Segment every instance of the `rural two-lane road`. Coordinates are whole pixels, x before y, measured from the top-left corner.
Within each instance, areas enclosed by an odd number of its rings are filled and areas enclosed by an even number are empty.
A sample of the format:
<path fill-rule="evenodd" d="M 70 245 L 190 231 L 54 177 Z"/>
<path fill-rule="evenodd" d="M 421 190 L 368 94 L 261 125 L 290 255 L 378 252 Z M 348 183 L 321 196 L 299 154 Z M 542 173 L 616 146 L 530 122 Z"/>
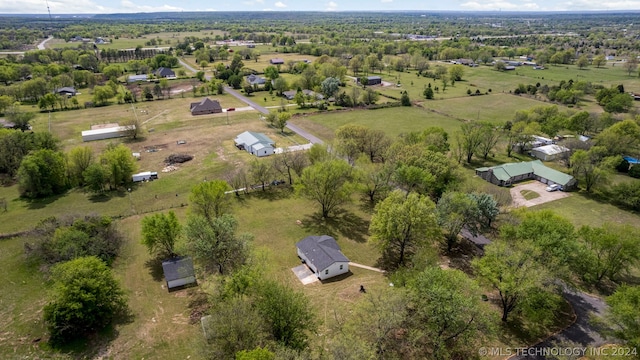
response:
<path fill-rule="evenodd" d="M 264 107 L 259 105 L 237 91 L 225 85 L 225 91 L 231 95 L 244 102 L 251 107 L 257 111 L 263 114 L 269 114 L 269 110 Z M 286 128 L 290 130 L 314 144 L 321 144 L 324 142 L 317 137 L 299 127 L 295 125 L 288 123 Z M 188 70 L 194 73 L 198 71 L 186 62 L 179 58 L 179 63 L 183 66 Z M 211 80 L 211 75 L 205 75 L 206 80 Z"/>

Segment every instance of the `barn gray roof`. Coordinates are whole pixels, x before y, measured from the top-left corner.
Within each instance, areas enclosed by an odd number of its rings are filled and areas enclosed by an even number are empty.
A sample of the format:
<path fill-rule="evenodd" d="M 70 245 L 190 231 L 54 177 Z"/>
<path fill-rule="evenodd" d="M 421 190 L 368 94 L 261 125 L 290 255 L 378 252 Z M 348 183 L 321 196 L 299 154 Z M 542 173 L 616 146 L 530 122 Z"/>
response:
<path fill-rule="evenodd" d="M 179 257 L 177 258 L 173 258 L 169 260 L 163 261 L 162 265 L 165 278 L 167 282 L 175 280 L 194 276 L 195 274 L 192 258 L 188 257 Z"/>
<path fill-rule="evenodd" d="M 335 262 L 349 262 L 348 258 L 342 253 L 339 246 L 334 238 L 326 235 L 319 236 L 309 236 L 299 241 L 296 246 L 315 267 L 319 272 L 327 268 Z"/>

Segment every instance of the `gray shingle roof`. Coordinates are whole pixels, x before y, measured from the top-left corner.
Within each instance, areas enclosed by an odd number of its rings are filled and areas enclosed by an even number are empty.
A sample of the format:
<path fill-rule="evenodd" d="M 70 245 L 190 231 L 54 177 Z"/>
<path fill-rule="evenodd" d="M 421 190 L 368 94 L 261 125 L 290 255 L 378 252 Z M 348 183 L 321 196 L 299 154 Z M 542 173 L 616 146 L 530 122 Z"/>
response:
<path fill-rule="evenodd" d="M 165 278 L 167 282 L 175 280 L 193 276 L 195 275 L 193 263 L 192 259 L 189 257 L 183 257 L 181 258 L 175 258 L 165 261 L 163 261 L 162 265 Z"/>
<path fill-rule="evenodd" d="M 319 236 L 309 236 L 300 241 L 296 245 L 297 247 L 317 269 L 320 272 L 336 262 L 349 262 L 348 258 L 340 251 L 340 248 L 334 238 L 326 235 Z"/>

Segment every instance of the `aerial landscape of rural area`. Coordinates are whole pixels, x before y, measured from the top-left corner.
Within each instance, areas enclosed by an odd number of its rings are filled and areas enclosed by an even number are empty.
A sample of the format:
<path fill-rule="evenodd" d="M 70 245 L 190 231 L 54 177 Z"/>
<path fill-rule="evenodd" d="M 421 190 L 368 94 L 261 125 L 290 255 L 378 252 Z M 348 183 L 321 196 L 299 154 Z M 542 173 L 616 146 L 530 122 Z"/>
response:
<path fill-rule="evenodd" d="M 27 0 L 19 2 L 0 1 L 0 262 L 0 359 L 228 359 L 232 360 L 375 359 L 640 359 L 640 2 L 514 0 L 439 3 L 411 0 L 180 2 Z"/>

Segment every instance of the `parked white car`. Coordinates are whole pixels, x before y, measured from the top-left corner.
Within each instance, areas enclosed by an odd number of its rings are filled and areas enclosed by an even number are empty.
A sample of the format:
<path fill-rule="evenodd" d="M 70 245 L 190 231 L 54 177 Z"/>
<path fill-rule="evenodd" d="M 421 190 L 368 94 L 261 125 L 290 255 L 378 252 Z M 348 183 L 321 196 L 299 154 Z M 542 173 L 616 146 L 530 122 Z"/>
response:
<path fill-rule="evenodd" d="M 552 184 L 552 185 L 547 186 L 545 190 L 549 192 L 557 191 L 558 190 L 562 190 L 562 186 L 558 184 Z"/>

